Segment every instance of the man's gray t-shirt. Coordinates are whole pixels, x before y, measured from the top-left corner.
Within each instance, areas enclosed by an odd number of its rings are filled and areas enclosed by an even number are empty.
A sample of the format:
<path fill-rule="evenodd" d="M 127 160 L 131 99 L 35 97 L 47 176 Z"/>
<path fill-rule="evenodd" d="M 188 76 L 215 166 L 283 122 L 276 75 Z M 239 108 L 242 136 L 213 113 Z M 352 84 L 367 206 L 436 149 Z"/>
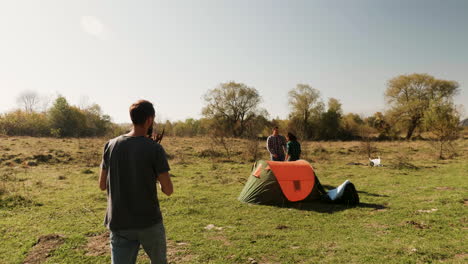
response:
<path fill-rule="evenodd" d="M 158 174 L 166 172 L 170 170 L 164 149 L 161 145 L 148 138 L 142 136 L 138 137 L 127 136 L 123 135 L 115 138 L 111 140 L 105 145 L 101 168 L 107 170 L 107 188 L 108 200 L 105 224 L 110 230 L 118 230 L 142 228 L 148 227 L 162 221 L 162 217 L 157 196 L 156 179 Z"/>

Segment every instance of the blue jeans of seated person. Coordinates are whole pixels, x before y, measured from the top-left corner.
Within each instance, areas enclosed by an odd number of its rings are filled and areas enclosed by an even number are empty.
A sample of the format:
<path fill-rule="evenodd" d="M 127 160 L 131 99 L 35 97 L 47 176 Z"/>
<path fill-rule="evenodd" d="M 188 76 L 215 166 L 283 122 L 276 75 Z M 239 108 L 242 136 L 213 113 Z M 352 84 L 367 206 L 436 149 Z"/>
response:
<path fill-rule="evenodd" d="M 112 264 L 132 264 L 136 263 L 138 252 L 141 245 L 151 261 L 151 264 L 167 264 L 166 253 L 166 241 L 164 225 L 161 221 L 160 223 L 154 225 L 147 228 L 139 229 L 131 229 L 127 230 L 111 231 L 110 237 L 111 245 L 111 252 Z"/>

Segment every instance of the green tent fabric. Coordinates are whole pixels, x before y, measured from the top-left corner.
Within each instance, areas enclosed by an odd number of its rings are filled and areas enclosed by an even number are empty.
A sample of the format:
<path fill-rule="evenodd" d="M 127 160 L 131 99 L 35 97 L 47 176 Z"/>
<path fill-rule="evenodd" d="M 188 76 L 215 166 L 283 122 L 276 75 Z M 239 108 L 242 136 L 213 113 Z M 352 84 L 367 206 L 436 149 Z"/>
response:
<path fill-rule="evenodd" d="M 282 205 L 290 202 L 286 198 L 282 191 L 278 182 L 272 170 L 267 170 L 268 164 L 265 160 L 258 160 L 253 166 L 249 177 L 245 185 L 238 198 L 239 201 L 249 203 L 271 205 Z M 324 191 L 317 178 L 316 178 L 315 184 L 310 194 L 305 199 L 299 202 L 307 202 L 320 200 L 321 195 Z"/>
<path fill-rule="evenodd" d="M 265 168 L 269 165 L 265 161 L 261 160 L 256 162 L 253 166 L 252 171 L 244 187 L 239 196 L 238 200 L 244 202 L 248 203 L 263 204 L 282 204 L 286 202 L 286 198 L 282 192 L 276 178 L 271 170 L 261 170 L 260 174 L 258 179 L 254 174 L 258 168 Z"/>

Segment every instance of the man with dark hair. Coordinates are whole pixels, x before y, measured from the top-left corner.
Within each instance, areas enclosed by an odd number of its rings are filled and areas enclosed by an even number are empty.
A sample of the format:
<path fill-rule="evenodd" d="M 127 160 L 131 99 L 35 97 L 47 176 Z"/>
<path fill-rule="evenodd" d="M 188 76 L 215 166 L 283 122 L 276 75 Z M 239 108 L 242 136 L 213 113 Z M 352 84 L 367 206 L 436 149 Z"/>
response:
<path fill-rule="evenodd" d="M 168 196 L 173 193 L 173 186 L 169 174 L 170 169 L 163 147 L 146 136 L 149 128 L 153 125 L 155 113 L 152 103 L 145 100 L 140 100 L 130 106 L 130 116 L 134 127 L 128 134 L 122 135 L 108 141 L 105 146 L 101 166 L 101 173 L 99 181 L 100 190 L 107 190 L 108 201 L 105 225 L 110 231 L 112 264 L 129 263 L 136 263 L 137 253 L 141 245 L 153 263 L 167 263 L 166 256 L 166 243 L 165 232 L 158 200 L 156 184 L 159 183 L 162 192 Z"/>
<path fill-rule="evenodd" d="M 279 134 L 279 129 L 278 127 L 274 127 L 272 134 L 267 139 L 267 148 L 270 153 L 271 160 L 274 161 L 284 161 L 285 159 L 285 154 L 286 141 L 284 137 L 280 135 Z"/>

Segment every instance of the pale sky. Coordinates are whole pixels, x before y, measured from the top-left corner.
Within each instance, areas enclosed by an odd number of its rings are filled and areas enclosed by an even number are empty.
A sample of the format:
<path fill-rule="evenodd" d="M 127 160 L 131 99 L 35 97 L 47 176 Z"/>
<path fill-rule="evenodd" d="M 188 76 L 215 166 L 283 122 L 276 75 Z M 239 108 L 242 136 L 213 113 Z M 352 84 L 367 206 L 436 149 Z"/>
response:
<path fill-rule="evenodd" d="M 465 107 L 465 117 L 468 108 L 468 0 L 391 0 L 294 1 L 290 0 L 182 1 L 50 0 L 1 0 L 0 8 L 0 113 L 17 107 L 16 99 L 23 90 L 33 90 L 42 95 L 51 97 L 62 94 L 73 104 L 97 103 L 117 122 L 129 122 L 128 108 L 131 103 L 142 98 L 154 102 L 160 120 L 181 120 L 189 117 L 200 118 L 204 94 L 222 82 L 231 81 L 242 82 L 257 89 L 263 98 L 262 106 L 274 117 L 286 118 L 288 114 L 287 92 L 299 83 L 306 83 L 319 90 L 325 103 L 330 96 L 339 99 L 345 112 L 353 112 L 367 115 L 385 110 L 384 93 L 388 80 L 401 74 L 428 73 L 438 78 L 459 81 L 460 92 L 455 101 Z"/>

